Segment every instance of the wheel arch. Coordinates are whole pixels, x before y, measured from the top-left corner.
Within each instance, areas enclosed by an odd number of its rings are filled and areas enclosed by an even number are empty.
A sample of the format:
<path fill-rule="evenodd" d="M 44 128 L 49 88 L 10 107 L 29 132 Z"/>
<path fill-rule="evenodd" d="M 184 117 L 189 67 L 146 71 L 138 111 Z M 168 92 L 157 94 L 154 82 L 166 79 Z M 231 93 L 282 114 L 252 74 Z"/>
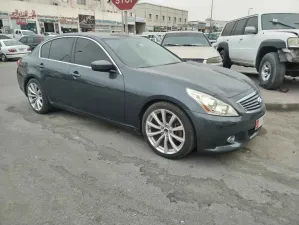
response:
<path fill-rule="evenodd" d="M 27 76 L 24 81 L 24 90 L 26 97 L 27 95 L 27 86 L 28 82 L 32 79 L 37 79 L 38 81 L 38 77 L 32 74 L 31 74 Z"/>
<path fill-rule="evenodd" d="M 217 47 L 217 51 L 220 52 L 220 51 L 225 50 L 227 51 L 229 57 L 229 47 L 227 42 L 220 42 Z"/>
<path fill-rule="evenodd" d="M 255 68 L 259 71 L 260 63 L 263 57 L 267 54 L 271 52 L 276 52 L 281 49 L 286 48 L 286 44 L 284 40 L 278 39 L 270 39 L 264 41 L 260 44 L 256 58 Z"/>

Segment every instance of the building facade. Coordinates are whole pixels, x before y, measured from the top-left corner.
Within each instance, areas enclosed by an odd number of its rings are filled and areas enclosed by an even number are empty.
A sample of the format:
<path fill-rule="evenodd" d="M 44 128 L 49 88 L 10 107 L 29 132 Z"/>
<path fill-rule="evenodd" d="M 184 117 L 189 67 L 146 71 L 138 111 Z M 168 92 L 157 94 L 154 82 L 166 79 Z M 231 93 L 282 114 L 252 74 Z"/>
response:
<path fill-rule="evenodd" d="M 228 21 L 218 20 L 212 20 L 212 23 L 211 20 L 209 18 L 205 20 L 207 29 L 205 30 L 208 32 L 210 32 L 210 27 L 212 27 L 211 33 L 212 32 L 221 32 L 224 27 Z"/>
<path fill-rule="evenodd" d="M 3 33 L 7 33 L 15 29 L 22 29 L 31 30 L 38 34 L 46 32 L 64 33 L 71 32 L 77 32 L 92 31 L 94 30 L 102 32 L 122 32 L 122 22 L 121 12 L 112 4 L 106 1 L 86 0 L 0 0 L 1 9 L 0 10 L 0 28 Z"/>
<path fill-rule="evenodd" d="M 129 15 L 144 19 L 146 22 L 145 31 L 152 31 L 157 32 L 173 30 L 186 30 L 187 25 L 188 21 L 188 11 L 164 6 L 147 3 L 138 3 L 134 8 L 134 9 L 129 12 Z"/>

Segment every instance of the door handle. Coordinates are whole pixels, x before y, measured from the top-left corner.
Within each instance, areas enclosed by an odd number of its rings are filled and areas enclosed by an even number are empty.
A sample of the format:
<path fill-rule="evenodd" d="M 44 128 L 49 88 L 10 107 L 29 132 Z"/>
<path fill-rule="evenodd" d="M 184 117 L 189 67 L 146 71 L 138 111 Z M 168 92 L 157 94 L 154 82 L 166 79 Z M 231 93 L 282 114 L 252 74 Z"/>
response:
<path fill-rule="evenodd" d="M 242 38 L 239 40 L 242 41 L 244 39 Z"/>
<path fill-rule="evenodd" d="M 43 68 L 45 68 L 44 64 L 42 63 L 41 62 L 38 66 L 42 69 Z"/>
<path fill-rule="evenodd" d="M 73 72 L 69 75 L 73 76 L 74 80 L 75 79 L 79 77 L 81 77 L 81 76 L 78 71 L 75 71 Z"/>

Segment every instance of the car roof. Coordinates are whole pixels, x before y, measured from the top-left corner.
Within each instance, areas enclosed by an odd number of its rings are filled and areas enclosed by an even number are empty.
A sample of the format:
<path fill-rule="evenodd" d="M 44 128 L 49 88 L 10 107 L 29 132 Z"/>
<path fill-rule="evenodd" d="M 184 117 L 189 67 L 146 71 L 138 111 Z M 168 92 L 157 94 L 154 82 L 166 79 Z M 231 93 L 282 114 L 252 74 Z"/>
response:
<path fill-rule="evenodd" d="M 82 33 L 69 33 L 61 35 L 57 35 L 56 37 L 60 37 L 77 36 L 88 37 L 92 38 L 107 39 L 114 39 L 112 38 L 118 39 L 132 37 L 137 37 L 139 36 L 134 36 L 127 34 L 109 33 L 91 32 L 86 32 Z"/>
<path fill-rule="evenodd" d="M 169 32 L 165 32 L 165 34 L 176 33 L 202 33 L 204 32 L 196 31 L 167 31 Z"/>

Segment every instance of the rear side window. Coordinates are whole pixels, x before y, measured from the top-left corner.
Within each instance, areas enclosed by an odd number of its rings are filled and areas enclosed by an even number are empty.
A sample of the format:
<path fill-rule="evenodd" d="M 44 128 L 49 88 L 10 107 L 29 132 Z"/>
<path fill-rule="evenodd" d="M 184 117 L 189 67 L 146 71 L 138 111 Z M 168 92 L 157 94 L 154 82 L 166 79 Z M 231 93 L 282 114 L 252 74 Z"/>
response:
<path fill-rule="evenodd" d="M 256 31 L 258 31 L 258 17 L 256 16 L 254 17 L 252 17 L 248 19 L 246 27 L 252 26 L 256 28 Z"/>
<path fill-rule="evenodd" d="M 43 58 L 47 58 L 49 57 L 49 53 L 51 45 L 51 41 L 48 42 L 43 45 L 42 44 L 40 56 Z"/>
<path fill-rule="evenodd" d="M 246 19 L 239 20 L 234 30 L 233 35 L 243 35 L 244 33 L 245 26 L 247 21 L 247 17 Z"/>
<path fill-rule="evenodd" d="M 80 65 L 86 66 L 90 66 L 93 61 L 101 60 L 105 60 L 110 61 L 109 57 L 107 55 L 98 44 L 97 44 L 93 41 L 86 39 L 82 38 L 78 38 L 76 43 L 74 55 L 74 63 Z"/>
<path fill-rule="evenodd" d="M 233 28 L 234 28 L 234 26 L 236 22 L 237 21 L 232 21 L 234 22 L 227 23 L 222 32 L 221 36 L 230 36 Z"/>
<path fill-rule="evenodd" d="M 59 38 L 61 39 L 57 39 L 53 40 L 51 46 L 49 54 L 49 59 L 58 60 L 56 61 L 70 62 L 71 56 L 71 51 L 73 43 L 74 38 Z"/>
<path fill-rule="evenodd" d="M 24 37 L 19 40 L 19 41 L 24 44 L 27 44 L 27 37 Z"/>
<path fill-rule="evenodd" d="M 42 37 L 36 36 L 38 37 L 33 37 L 33 44 L 36 44 L 37 45 L 43 41 L 43 37 Z"/>

